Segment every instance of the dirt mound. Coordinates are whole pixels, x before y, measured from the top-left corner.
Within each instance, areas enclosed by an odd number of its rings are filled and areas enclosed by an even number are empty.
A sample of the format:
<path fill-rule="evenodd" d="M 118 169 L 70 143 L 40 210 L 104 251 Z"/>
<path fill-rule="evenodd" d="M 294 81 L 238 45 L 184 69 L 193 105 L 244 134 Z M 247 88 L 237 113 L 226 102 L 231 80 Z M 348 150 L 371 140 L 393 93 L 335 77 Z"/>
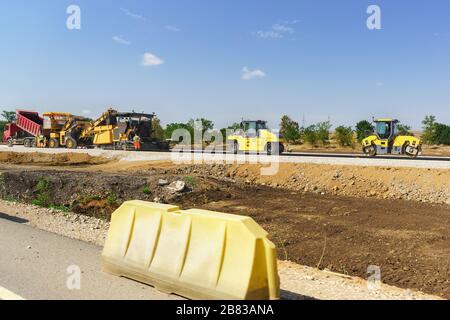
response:
<path fill-rule="evenodd" d="M 193 175 L 208 178 L 213 177 L 224 182 L 236 182 L 247 185 L 268 186 L 279 189 L 290 190 L 297 192 L 314 193 L 321 195 L 343 196 L 348 197 L 402 200 L 441 204 L 450 204 L 450 170 L 440 169 L 358 166 L 319 164 L 297 164 L 281 163 L 278 174 L 271 176 L 261 176 L 261 165 L 242 164 L 238 165 L 212 164 L 188 165 L 177 165 L 166 161 L 144 162 L 123 162 L 113 161 L 107 164 L 95 166 L 87 170 L 110 172 L 123 172 L 139 174 L 166 174 Z"/>
<path fill-rule="evenodd" d="M 271 176 L 261 176 L 261 165 L 251 165 L 247 164 L 235 165 L 200 165 L 181 167 L 175 170 L 182 171 L 186 174 L 196 174 L 206 177 L 215 177 L 223 181 L 231 180 L 251 185 L 258 185 L 299 192 L 311 192 L 320 195 L 327 195 L 364 198 L 375 198 L 383 200 L 390 199 L 442 204 L 450 204 L 450 170 L 406 168 L 372 167 L 314 164 L 293 164 L 281 163 L 278 174 Z"/>
<path fill-rule="evenodd" d="M 0 152 L 0 163 L 14 164 L 23 165 L 21 164 L 34 165 L 41 165 L 64 166 L 82 165 L 91 164 L 99 164 L 106 163 L 110 161 L 104 158 L 98 157 L 93 157 L 87 154 L 83 153 L 60 153 L 54 154 L 33 152 L 35 153 L 26 153 L 4 152 Z"/>

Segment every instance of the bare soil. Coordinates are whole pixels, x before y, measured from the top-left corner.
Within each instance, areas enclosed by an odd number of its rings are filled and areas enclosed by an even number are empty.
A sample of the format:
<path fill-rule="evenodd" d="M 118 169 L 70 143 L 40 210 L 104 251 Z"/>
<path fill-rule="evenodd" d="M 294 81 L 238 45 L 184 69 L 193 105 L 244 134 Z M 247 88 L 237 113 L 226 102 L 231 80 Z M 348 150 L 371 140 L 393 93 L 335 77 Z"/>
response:
<path fill-rule="evenodd" d="M 144 170 L 130 170 L 114 173 L 76 167 L 68 169 L 53 167 L 32 168 L 7 164 L 1 167 L 0 191 L 2 198 L 29 203 L 46 192 L 52 205 L 65 206 L 73 212 L 108 220 L 111 214 L 123 201 L 133 199 L 167 202 L 186 208 L 194 207 L 251 216 L 269 232 L 271 239 L 277 244 L 279 258 L 312 267 L 323 268 L 350 275 L 366 278 L 368 266 L 375 265 L 381 268 L 383 282 L 400 287 L 414 289 L 450 299 L 450 211 L 447 205 L 418 203 L 413 201 L 350 197 L 335 195 L 331 197 L 320 193 L 300 191 L 250 184 L 230 179 L 219 179 L 202 175 L 197 169 L 177 167 L 166 164 Z M 170 181 L 185 180 L 188 188 L 182 193 L 173 193 L 157 182 L 161 177 Z M 48 182 L 47 189 L 43 191 L 37 185 L 45 178 Z M 114 163 L 103 165 L 104 170 Z"/>
<path fill-rule="evenodd" d="M 443 298 L 408 289 L 403 289 L 378 283 L 375 287 L 369 287 L 367 280 L 309 267 L 303 266 L 287 261 L 278 261 L 278 271 L 281 282 L 281 298 L 291 300 L 317 299 L 336 300 L 438 300 Z M 88 242 L 103 246 L 109 229 L 109 223 L 103 220 L 77 214 L 72 212 L 68 213 L 21 203 L 4 201 L 0 199 L 0 220 L 4 219 L 27 225 L 71 238 Z"/>
<path fill-rule="evenodd" d="M 108 162 L 108 160 L 103 158 L 97 157 L 93 157 L 87 154 L 81 153 L 62 153 L 58 154 L 36 153 L 38 152 L 29 153 L 1 152 L 0 153 L 0 163 L 15 164 L 39 165 L 60 166 L 66 166 L 94 164 L 99 164 Z"/>

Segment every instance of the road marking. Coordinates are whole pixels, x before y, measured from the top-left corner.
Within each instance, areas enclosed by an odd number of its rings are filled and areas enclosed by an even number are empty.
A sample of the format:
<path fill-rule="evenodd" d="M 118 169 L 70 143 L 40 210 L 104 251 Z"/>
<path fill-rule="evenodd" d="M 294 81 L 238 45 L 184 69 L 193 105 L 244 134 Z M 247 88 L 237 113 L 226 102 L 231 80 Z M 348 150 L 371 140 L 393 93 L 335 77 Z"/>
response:
<path fill-rule="evenodd" d="M 0 300 L 25 300 L 24 298 L 4 288 L 0 286 Z"/>

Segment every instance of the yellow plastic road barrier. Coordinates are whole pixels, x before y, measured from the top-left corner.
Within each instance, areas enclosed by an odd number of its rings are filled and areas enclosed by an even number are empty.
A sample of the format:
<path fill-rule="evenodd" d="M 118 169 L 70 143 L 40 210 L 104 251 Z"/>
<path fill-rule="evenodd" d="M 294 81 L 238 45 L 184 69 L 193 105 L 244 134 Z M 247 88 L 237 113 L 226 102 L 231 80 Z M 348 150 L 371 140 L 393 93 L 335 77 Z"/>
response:
<path fill-rule="evenodd" d="M 175 206 L 139 201 L 128 201 L 113 213 L 109 232 L 102 255 L 102 265 L 105 272 L 129 278 L 149 284 L 164 292 L 173 293 L 192 299 L 239 300 L 247 299 L 256 300 L 279 299 L 279 278 L 277 270 L 276 249 L 273 243 L 267 239 L 267 233 L 252 219 L 247 217 L 194 209 L 184 211 Z"/>
<path fill-rule="evenodd" d="M 24 298 L 16 294 L 1 286 L 0 287 L 0 300 L 25 300 Z"/>

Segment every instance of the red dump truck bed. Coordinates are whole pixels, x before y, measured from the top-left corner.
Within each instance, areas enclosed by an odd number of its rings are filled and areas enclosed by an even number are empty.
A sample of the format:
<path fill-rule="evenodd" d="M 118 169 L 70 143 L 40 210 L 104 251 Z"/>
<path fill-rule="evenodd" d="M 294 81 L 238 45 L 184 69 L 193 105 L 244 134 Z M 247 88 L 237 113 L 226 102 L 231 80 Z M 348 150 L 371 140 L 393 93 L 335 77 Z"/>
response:
<path fill-rule="evenodd" d="M 17 111 L 17 118 L 16 125 L 22 130 L 30 134 L 35 137 L 37 137 L 41 132 L 42 127 L 43 123 L 43 119 L 41 118 L 37 112 L 18 110 Z"/>

